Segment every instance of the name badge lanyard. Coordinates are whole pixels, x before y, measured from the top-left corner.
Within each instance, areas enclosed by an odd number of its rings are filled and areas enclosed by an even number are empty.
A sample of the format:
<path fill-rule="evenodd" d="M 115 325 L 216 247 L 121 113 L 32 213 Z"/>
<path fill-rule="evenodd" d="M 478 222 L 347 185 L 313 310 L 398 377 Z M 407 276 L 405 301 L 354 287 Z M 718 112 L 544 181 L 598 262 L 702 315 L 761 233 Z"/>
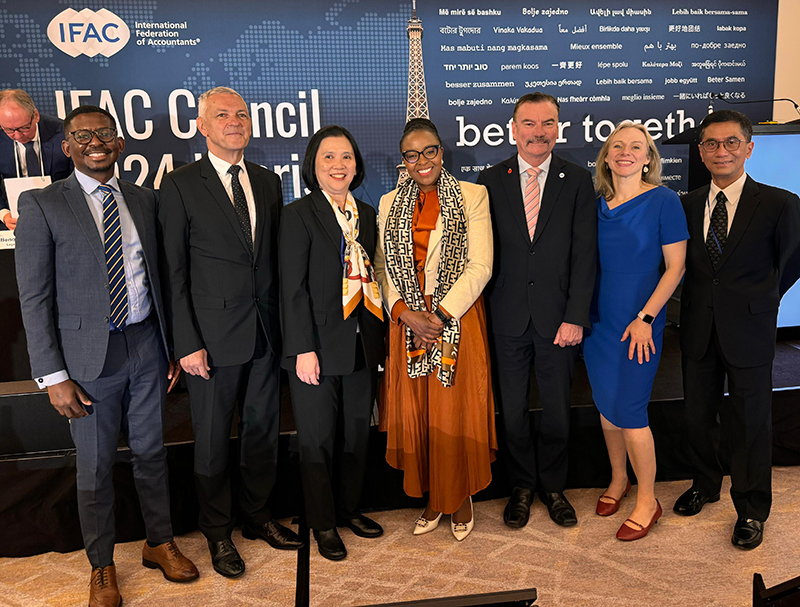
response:
<path fill-rule="evenodd" d="M 37 133 L 35 140 L 33 140 L 40 144 L 38 146 L 34 145 L 37 153 L 42 178 L 45 176 L 44 171 L 44 167 L 41 147 L 41 142 Z M 16 141 L 14 141 L 15 159 L 15 163 L 17 178 L 21 178 L 21 162 L 19 148 Z M 34 177 L 30 174 L 30 170 L 26 163 L 26 169 L 28 173 L 28 177 Z"/>

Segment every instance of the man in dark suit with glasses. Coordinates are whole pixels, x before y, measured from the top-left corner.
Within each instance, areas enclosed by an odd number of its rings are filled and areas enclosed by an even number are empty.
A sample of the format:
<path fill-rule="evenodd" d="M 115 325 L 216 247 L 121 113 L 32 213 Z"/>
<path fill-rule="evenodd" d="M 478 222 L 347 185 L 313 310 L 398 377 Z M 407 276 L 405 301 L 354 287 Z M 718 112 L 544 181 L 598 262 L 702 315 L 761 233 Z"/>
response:
<path fill-rule="evenodd" d="M 700 154 L 713 182 L 682 197 L 690 233 L 682 298 L 680 330 L 685 404 L 694 474 L 693 485 L 675 503 L 674 512 L 687 516 L 697 515 L 705 504 L 718 501 L 723 474 L 717 455 L 720 438 L 720 422 L 730 445 L 731 496 L 738 516 L 732 535 L 733 546 L 748 550 L 760 545 L 771 504 L 772 361 L 774 357 L 778 308 L 782 296 L 800 276 L 800 200 L 796 194 L 756 182 L 745 173 L 745 162 L 753 152 L 752 125 L 746 115 L 727 109 L 710 114 L 700 123 Z M 729 399 L 723 399 L 725 378 L 728 382 Z"/>

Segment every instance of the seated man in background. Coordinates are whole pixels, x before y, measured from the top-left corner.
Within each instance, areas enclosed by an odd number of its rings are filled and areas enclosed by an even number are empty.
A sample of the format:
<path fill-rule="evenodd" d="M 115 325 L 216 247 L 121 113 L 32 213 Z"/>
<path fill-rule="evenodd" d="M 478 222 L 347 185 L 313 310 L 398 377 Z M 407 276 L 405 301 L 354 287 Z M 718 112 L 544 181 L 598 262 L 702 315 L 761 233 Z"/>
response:
<path fill-rule="evenodd" d="M 0 137 L 0 181 L 4 182 L 0 188 L 0 219 L 8 229 L 14 230 L 18 220 L 11 215 L 7 197 L 5 180 L 22 177 L 49 176 L 53 182 L 65 178 L 72 172 L 73 166 L 71 159 L 61 151 L 61 145 L 64 140 L 62 122 L 57 118 L 46 115 L 40 115 L 32 99 L 25 91 L 18 89 L 7 89 L 0 91 L 0 127 L 7 137 Z"/>

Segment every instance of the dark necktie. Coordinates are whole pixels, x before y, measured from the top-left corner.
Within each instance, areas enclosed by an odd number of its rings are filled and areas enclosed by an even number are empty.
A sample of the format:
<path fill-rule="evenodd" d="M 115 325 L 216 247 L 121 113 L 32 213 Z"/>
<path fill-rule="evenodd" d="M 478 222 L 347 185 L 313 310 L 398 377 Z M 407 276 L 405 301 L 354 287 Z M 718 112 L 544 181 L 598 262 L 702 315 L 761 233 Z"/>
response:
<path fill-rule="evenodd" d="M 42 175 L 42 171 L 40 165 L 38 156 L 34 147 L 34 142 L 32 141 L 23 144 L 26 151 L 26 168 L 28 177 L 38 176 Z"/>
<path fill-rule="evenodd" d="M 723 249 L 727 240 L 728 216 L 726 205 L 727 199 L 724 193 L 721 190 L 716 197 L 716 203 L 710 218 L 710 224 L 706 240 L 706 246 L 709 256 L 714 267 L 718 265 L 720 261 Z"/>
<path fill-rule="evenodd" d="M 233 195 L 233 200 L 236 214 L 250 252 L 253 253 L 253 246 L 251 220 L 244 191 L 239 179 L 239 174 L 241 167 L 237 165 L 231 165 L 227 172 L 232 176 L 231 182 Z"/>
<path fill-rule="evenodd" d="M 107 185 L 101 185 L 97 187 L 103 194 L 103 201 L 104 245 L 107 264 L 110 296 L 110 329 L 117 330 L 124 328 L 128 313 L 128 296 L 125 278 L 124 263 L 122 244 L 122 236 L 118 206 L 114 197 L 112 188 Z"/>

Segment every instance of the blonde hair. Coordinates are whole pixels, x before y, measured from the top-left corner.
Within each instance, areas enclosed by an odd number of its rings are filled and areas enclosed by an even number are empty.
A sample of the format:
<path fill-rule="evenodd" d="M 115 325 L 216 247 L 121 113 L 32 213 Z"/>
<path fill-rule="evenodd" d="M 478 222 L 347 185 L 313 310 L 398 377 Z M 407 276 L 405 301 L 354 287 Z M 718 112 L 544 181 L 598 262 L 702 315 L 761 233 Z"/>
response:
<path fill-rule="evenodd" d="M 660 155 L 651 136 L 644 126 L 626 119 L 619 123 L 606 140 L 599 153 L 596 162 L 594 182 L 596 191 L 607 200 L 613 199 L 614 193 L 612 174 L 605 161 L 610 147 L 616 135 L 625 128 L 635 128 L 644 134 L 647 146 L 649 162 L 646 166 L 650 169 L 641 175 L 641 180 L 645 183 L 658 186 L 662 185 L 661 172 L 662 168 Z"/>
<path fill-rule="evenodd" d="M 32 117 L 36 111 L 36 107 L 32 99 L 28 93 L 21 89 L 7 89 L 0 91 L 0 107 L 10 102 L 15 103 L 28 113 Z"/>

